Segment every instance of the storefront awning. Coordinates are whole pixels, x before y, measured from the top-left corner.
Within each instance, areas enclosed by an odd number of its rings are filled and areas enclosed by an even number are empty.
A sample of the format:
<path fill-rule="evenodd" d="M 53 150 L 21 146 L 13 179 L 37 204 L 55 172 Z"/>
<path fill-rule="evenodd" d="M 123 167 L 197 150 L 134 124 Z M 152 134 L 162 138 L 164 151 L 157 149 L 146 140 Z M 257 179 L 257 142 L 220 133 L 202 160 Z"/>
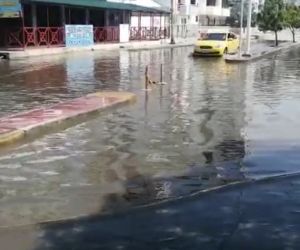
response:
<path fill-rule="evenodd" d="M 127 10 L 144 12 L 161 13 L 168 13 L 167 11 L 162 9 L 145 7 L 133 4 L 129 4 L 114 2 L 109 2 L 105 0 L 29 0 L 25 2 L 29 2 L 53 4 L 67 5 L 74 6 L 86 7 L 95 8 L 111 9 L 120 10 Z"/>

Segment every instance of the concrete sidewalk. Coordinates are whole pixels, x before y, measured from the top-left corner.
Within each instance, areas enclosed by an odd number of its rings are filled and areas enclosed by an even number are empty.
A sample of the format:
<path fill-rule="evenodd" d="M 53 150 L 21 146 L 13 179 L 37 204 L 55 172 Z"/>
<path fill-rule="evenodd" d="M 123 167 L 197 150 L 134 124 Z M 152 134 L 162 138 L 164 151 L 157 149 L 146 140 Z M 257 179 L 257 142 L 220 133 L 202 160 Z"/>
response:
<path fill-rule="evenodd" d="M 103 51 L 124 49 L 129 50 L 134 50 L 155 49 L 177 47 L 189 46 L 193 45 L 196 39 L 194 38 L 189 38 L 185 39 L 181 38 L 176 40 L 176 44 L 174 45 L 169 44 L 170 40 L 166 39 L 155 41 L 135 41 L 127 43 L 110 43 L 96 44 L 90 47 L 78 47 L 74 48 L 60 47 L 49 47 L 51 48 L 44 47 L 30 48 L 23 50 L 0 50 L 0 58 L 3 58 L 11 60 L 20 59 L 30 57 L 42 56 L 46 56 L 70 53 L 76 53 L 90 51 Z"/>
<path fill-rule="evenodd" d="M 1 250 L 62 250 L 71 249 L 76 250 L 97 249 L 110 250 L 117 249 L 140 250 L 152 250 L 165 249 L 174 250 L 190 249 L 213 250 L 281 250 L 285 249 L 294 250 L 299 249 L 300 241 L 300 175 L 270 179 L 266 181 L 244 184 L 197 195 L 171 202 L 131 211 L 127 213 L 104 217 L 93 217 L 57 224 L 18 228 L 0 231 Z"/>
<path fill-rule="evenodd" d="M 239 55 L 229 55 L 225 56 L 225 60 L 230 63 L 233 62 L 247 62 L 256 60 L 281 51 L 291 49 L 300 46 L 300 33 L 298 30 L 295 37 L 297 42 L 295 43 L 292 42 L 292 36 L 290 30 L 283 30 L 278 33 L 279 46 L 275 47 L 275 40 L 274 32 L 267 32 L 263 33 L 256 28 L 252 28 L 252 35 L 258 39 L 252 40 L 251 47 L 251 57 L 239 57 Z M 246 33 L 244 33 L 243 38 L 243 42 L 242 49 L 245 50 L 246 46 Z"/>
<path fill-rule="evenodd" d="M 257 41 L 252 44 L 251 49 L 251 56 L 241 56 L 240 58 L 239 54 L 230 55 L 226 55 L 224 58 L 226 62 L 231 63 L 243 63 L 252 61 L 257 60 L 282 51 L 300 47 L 300 43 L 299 42 L 295 43 L 289 42 L 285 42 L 281 41 L 277 47 L 274 46 L 274 42 L 272 41 Z"/>

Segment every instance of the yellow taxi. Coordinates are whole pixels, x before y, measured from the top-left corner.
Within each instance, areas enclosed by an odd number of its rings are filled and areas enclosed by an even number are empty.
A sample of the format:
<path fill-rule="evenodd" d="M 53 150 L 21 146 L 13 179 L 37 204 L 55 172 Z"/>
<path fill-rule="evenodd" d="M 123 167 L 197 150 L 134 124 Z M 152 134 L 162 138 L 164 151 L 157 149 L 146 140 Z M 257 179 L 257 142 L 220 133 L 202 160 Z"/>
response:
<path fill-rule="evenodd" d="M 229 32 L 207 32 L 209 33 L 202 34 L 200 39 L 196 42 L 194 49 L 194 55 L 197 56 L 197 55 L 202 56 L 223 56 L 224 54 L 231 53 L 229 54 L 237 53 L 239 48 L 239 40 L 237 36 L 233 33 Z"/>

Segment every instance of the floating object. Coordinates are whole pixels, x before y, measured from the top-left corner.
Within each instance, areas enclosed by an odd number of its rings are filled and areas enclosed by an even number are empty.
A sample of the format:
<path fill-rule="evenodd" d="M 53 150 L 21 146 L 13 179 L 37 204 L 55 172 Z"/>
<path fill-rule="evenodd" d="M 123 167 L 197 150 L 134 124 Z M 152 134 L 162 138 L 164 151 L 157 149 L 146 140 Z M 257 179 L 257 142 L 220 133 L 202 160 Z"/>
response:
<path fill-rule="evenodd" d="M 135 101 L 136 97 L 134 94 L 126 92 L 97 92 L 86 96 L 69 101 L 57 104 L 53 106 L 36 109 L 16 114 L 6 117 L 0 118 L 0 144 L 10 143 L 25 137 L 33 133 L 45 133 L 57 128 L 62 125 L 65 127 L 69 124 L 66 122 L 78 123 L 88 119 L 87 115 L 97 114 L 100 112 L 106 111 L 111 108 Z"/>
<path fill-rule="evenodd" d="M 169 83 L 163 82 L 158 82 L 157 85 L 167 85 Z"/>
<path fill-rule="evenodd" d="M 146 66 L 145 71 L 145 89 L 144 89 L 145 91 L 149 90 L 149 85 L 167 85 L 167 83 L 163 81 L 163 64 L 161 64 L 160 67 L 160 81 L 151 80 L 148 74 L 148 66 Z"/>
<path fill-rule="evenodd" d="M 149 78 L 148 84 L 158 84 L 158 82 L 156 81 L 150 80 Z"/>

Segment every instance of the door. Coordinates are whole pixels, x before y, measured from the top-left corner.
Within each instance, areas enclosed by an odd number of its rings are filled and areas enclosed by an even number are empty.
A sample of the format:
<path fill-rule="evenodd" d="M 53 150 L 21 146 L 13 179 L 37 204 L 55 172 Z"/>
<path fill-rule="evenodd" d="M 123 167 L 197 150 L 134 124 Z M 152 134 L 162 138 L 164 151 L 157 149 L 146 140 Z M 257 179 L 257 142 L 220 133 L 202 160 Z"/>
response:
<path fill-rule="evenodd" d="M 236 49 L 235 47 L 236 41 L 234 34 L 230 33 L 228 33 L 228 37 L 227 41 L 228 45 L 228 53 L 235 53 Z"/>
<path fill-rule="evenodd" d="M 233 33 L 231 33 L 232 41 L 232 53 L 237 53 L 239 46 L 239 40 L 237 36 Z"/>

